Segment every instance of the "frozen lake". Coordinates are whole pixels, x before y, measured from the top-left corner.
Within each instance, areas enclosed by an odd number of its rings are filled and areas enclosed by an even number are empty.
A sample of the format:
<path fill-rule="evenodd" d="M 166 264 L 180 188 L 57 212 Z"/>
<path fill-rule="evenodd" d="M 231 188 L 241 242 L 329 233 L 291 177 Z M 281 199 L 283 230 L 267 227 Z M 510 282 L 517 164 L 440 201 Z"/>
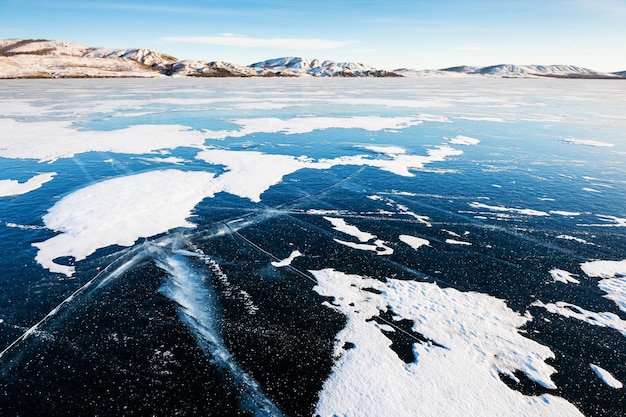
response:
<path fill-rule="evenodd" d="M 626 407 L 626 132 L 626 83 L 619 81 L 538 79 L 423 78 L 419 79 L 182 79 L 160 80 L 29 80 L 0 82 L 0 410 L 2 416 L 125 415 L 310 416 L 622 416 Z"/>

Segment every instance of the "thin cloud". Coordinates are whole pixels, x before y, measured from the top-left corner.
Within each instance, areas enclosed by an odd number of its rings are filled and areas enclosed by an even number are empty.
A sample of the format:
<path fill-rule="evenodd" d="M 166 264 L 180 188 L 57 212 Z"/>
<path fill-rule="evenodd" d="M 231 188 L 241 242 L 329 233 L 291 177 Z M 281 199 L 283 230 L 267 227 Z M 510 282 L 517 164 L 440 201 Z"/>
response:
<path fill-rule="evenodd" d="M 176 43 L 196 43 L 234 47 L 261 47 L 281 49 L 333 49 L 342 47 L 347 45 L 351 42 L 309 38 L 253 38 L 245 36 L 228 34 L 224 34 L 219 36 L 195 37 L 167 37 L 160 39 L 165 42 Z"/>
<path fill-rule="evenodd" d="M 162 14 L 213 15 L 239 15 L 246 14 L 245 11 L 239 11 L 235 9 L 223 7 L 185 6 L 175 5 L 163 5 L 143 4 L 128 2 L 120 2 L 98 1 L 94 2 L 74 1 L 61 1 L 57 2 L 33 2 L 33 5 L 41 4 L 48 8 L 67 10 L 97 10 L 127 12 L 154 13 Z"/>
<path fill-rule="evenodd" d="M 583 8 L 588 10 L 605 13 L 614 14 L 616 13 L 621 14 L 626 14 L 626 4 L 621 0 L 577 0 L 577 4 Z"/>
<path fill-rule="evenodd" d="M 484 47 L 480 46 L 459 46 L 455 48 L 456 50 L 472 52 L 470 51 L 480 51 L 485 49 Z"/>

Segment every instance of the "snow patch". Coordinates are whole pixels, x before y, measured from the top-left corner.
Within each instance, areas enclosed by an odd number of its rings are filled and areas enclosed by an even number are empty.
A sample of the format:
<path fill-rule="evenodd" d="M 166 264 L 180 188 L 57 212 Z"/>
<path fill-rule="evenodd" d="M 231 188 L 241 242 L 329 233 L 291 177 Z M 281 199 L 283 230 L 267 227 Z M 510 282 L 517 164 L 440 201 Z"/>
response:
<path fill-rule="evenodd" d="M 0 197 L 5 197 L 9 196 L 22 195 L 30 192 L 39 188 L 44 184 L 52 180 L 56 174 L 55 172 L 50 172 L 37 175 L 29 179 L 25 183 L 20 183 L 16 180 L 0 180 Z"/>
<path fill-rule="evenodd" d="M 544 361 L 554 356 L 550 349 L 522 336 L 518 331 L 529 319 L 510 310 L 503 301 L 484 294 L 459 291 L 451 288 L 443 289 L 433 283 L 389 279 L 385 282 L 328 269 L 311 272 L 319 282 L 314 290 L 324 297 L 334 297 L 334 302 L 325 304 L 347 316 L 347 325 L 337 336 L 335 351 L 338 358 L 320 394 L 315 414 L 322 416 L 430 416 L 518 416 L 522 415 L 561 416 L 581 416 L 577 409 L 564 399 L 550 395 L 531 397 L 510 389 L 501 381 L 499 374 L 513 375 L 518 369 L 546 388 L 556 388 L 551 379 L 554 369 Z M 413 320 L 413 330 L 431 342 L 415 342 L 412 348 L 417 361 L 407 364 L 390 348 L 391 343 L 373 318 L 391 309 L 396 320 Z M 344 350 L 345 343 L 351 343 L 353 347 Z"/>
<path fill-rule="evenodd" d="M 626 312 L 626 260 L 618 261 L 597 260 L 586 262 L 581 264 L 581 268 L 586 275 L 596 278 L 604 278 L 599 282 L 598 287 L 607 294 L 605 297 L 615 302 L 622 311 Z"/>
<path fill-rule="evenodd" d="M 541 211 L 530 209 L 513 208 L 502 206 L 492 206 L 477 202 L 473 202 L 469 204 L 471 208 L 480 209 L 485 209 L 490 211 L 499 212 L 507 212 L 514 213 L 531 216 L 549 216 L 549 213 Z"/>
<path fill-rule="evenodd" d="M 576 319 L 595 326 L 611 328 L 616 330 L 626 337 L 626 321 L 621 319 L 618 315 L 608 312 L 604 312 L 598 313 L 586 310 L 578 306 L 563 301 L 559 301 L 555 303 L 548 303 L 546 304 L 540 301 L 536 301 L 531 305 L 543 308 L 551 313 L 560 315 L 564 317 Z"/>
<path fill-rule="evenodd" d="M 361 243 L 350 242 L 338 239 L 332 239 L 336 242 L 353 249 L 376 252 L 379 255 L 390 255 L 393 253 L 393 249 L 387 246 L 383 240 L 377 239 L 377 236 L 367 232 L 362 231 L 355 226 L 347 224 L 344 219 L 328 217 L 323 218 L 332 223 L 334 229 L 343 233 L 357 238 Z M 372 241 L 373 239 L 375 241 L 371 243 L 364 243 Z"/>
<path fill-rule="evenodd" d="M 600 220 L 606 223 L 592 224 L 577 224 L 577 226 L 590 227 L 626 227 L 626 218 L 622 218 L 614 216 L 606 215 L 596 215 Z"/>
<path fill-rule="evenodd" d="M 42 226 L 32 225 L 26 225 L 18 224 L 10 222 L 4 223 L 7 227 L 20 229 L 23 230 L 42 230 L 46 228 Z"/>
<path fill-rule="evenodd" d="M 278 261 L 271 262 L 271 264 L 275 267 L 279 268 L 280 267 L 285 267 L 291 265 L 292 261 L 298 257 L 302 256 L 301 252 L 297 250 L 294 250 L 288 257 L 282 260 Z"/>
<path fill-rule="evenodd" d="M 170 157 L 162 158 L 157 157 L 151 158 L 142 158 L 140 159 L 147 162 L 164 163 L 173 164 L 177 165 L 181 165 L 187 163 L 191 162 L 190 161 L 183 158 L 171 156 Z"/>
<path fill-rule="evenodd" d="M 576 139 L 572 138 L 567 138 L 562 140 L 562 142 L 569 144 L 576 145 L 580 145 L 594 147 L 611 147 L 615 146 L 614 144 L 610 143 L 593 140 Z"/>
<path fill-rule="evenodd" d="M 416 250 L 423 246 L 430 246 L 430 242 L 428 240 L 421 238 L 409 235 L 400 235 L 399 240 Z"/>
<path fill-rule="evenodd" d="M 203 133 L 178 125 L 135 125 L 123 129 L 108 131 L 84 131 L 73 128 L 72 123 L 67 121 L 26 122 L 18 122 L 14 120 L 0 118 L 0 131 L 12 133 L 0 136 L 0 157 L 19 159 L 35 159 L 41 162 L 53 162 L 61 158 L 70 158 L 77 154 L 93 151 L 98 152 L 110 152 L 130 154 L 142 154 L 153 153 L 161 149 L 172 149 L 185 146 L 190 147 L 202 147 L 206 138 Z"/>
<path fill-rule="evenodd" d="M 567 271 L 558 269 L 554 269 L 550 271 L 549 272 L 551 276 L 554 280 L 555 282 L 559 282 L 567 284 L 570 283 L 578 284 L 581 282 L 575 278 L 574 277 L 575 275 Z"/>
<path fill-rule="evenodd" d="M 593 364 L 589 364 L 591 368 L 598 377 L 608 386 L 615 389 L 619 389 L 623 388 L 623 384 L 612 375 L 611 373 L 597 365 Z"/>
<path fill-rule="evenodd" d="M 369 131 L 379 131 L 389 129 L 403 129 L 423 123 L 417 117 L 391 117 L 369 116 L 354 116 L 350 117 L 297 117 L 289 119 L 267 118 L 233 119 L 229 121 L 241 127 L 236 130 L 210 131 L 205 132 L 208 138 L 222 140 L 220 139 L 242 137 L 258 133 L 282 133 L 288 135 L 309 133 L 314 131 L 334 128 L 347 129 L 361 129 Z"/>
<path fill-rule="evenodd" d="M 402 148 L 394 146 L 363 146 L 363 148 L 379 154 L 394 156 L 404 154 L 406 153 L 406 150 Z"/>
<path fill-rule="evenodd" d="M 459 145 L 465 145 L 469 146 L 476 145 L 481 142 L 479 141 L 481 140 L 461 135 L 457 135 L 456 137 L 449 139 L 449 143 Z"/>
<path fill-rule="evenodd" d="M 267 154 L 255 151 L 236 151 L 216 149 L 208 149 L 198 153 L 196 158 L 212 164 L 225 166 L 227 171 L 218 177 L 224 191 L 258 203 L 261 199 L 260 195 L 274 185 L 280 183 L 285 176 L 304 168 L 326 169 L 332 166 L 328 164 L 315 163 L 304 157 L 297 158 L 289 155 L 281 155 Z"/>
<path fill-rule="evenodd" d="M 485 122 L 506 123 L 506 122 L 503 118 L 497 117 L 487 117 L 467 116 L 461 116 L 456 118 L 463 120 L 472 121 Z"/>
<path fill-rule="evenodd" d="M 572 217 L 581 215 L 581 213 L 579 212 L 573 212 L 556 210 L 552 210 L 548 213 L 569 217 Z"/>
<path fill-rule="evenodd" d="M 348 235 L 352 236 L 356 238 L 362 242 L 367 242 L 377 237 L 370 233 L 361 231 L 357 226 L 347 224 L 343 218 L 324 217 L 324 219 L 328 221 L 332 224 L 334 229 Z"/>
<path fill-rule="evenodd" d="M 555 238 L 573 241 L 584 244 L 594 245 L 591 243 L 583 239 L 576 237 L 568 235 L 559 235 Z"/>
<path fill-rule="evenodd" d="M 370 251 L 374 252 L 378 255 L 390 255 L 394 253 L 393 249 L 387 246 L 385 242 L 379 239 L 375 240 L 372 244 L 362 243 L 356 243 L 342 240 L 338 239 L 332 239 L 336 242 L 343 245 L 354 249 L 366 251 Z"/>
<path fill-rule="evenodd" d="M 427 156 L 399 154 L 393 154 L 390 159 L 372 159 L 363 155 L 339 157 L 332 159 L 321 159 L 316 161 L 305 156 L 296 157 L 288 155 L 274 154 L 267 154 L 255 151 L 237 151 L 218 149 L 206 149 L 198 153 L 196 158 L 211 164 L 224 165 L 227 171 L 219 177 L 224 186 L 224 191 L 258 202 L 262 193 L 272 186 L 282 181 L 283 177 L 302 169 L 329 169 L 335 166 L 347 165 L 364 166 L 369 166 L 388 171 L 401 176 L 415 176 L 409 170 L 422 169 L 425 164 L 445 160 L 448 156 L 463 154 L 461 151 L 443 145 L 427 151 Z"/>
<path fill-rule="evenodd" d="M 581 268 L 588 276 L 598 278 L 613 278 L 626 276 L 626 260 L 619 261 L 598 260 L 594 261 L 589 261 L 581 264 Z"/>
<path fill-rule="evenodd" d="M 149 237 L 177 227 L 195 227 L 187 219 L 196 205 L 204 198 L 212 196 L 220 188 L 212 173 L 202 172 L 188 172 L 176 170 L 160 170 L 107 180 L 81 189 L 63 198 L 54 205 L 43 218 L 46 227 L 61 233 L 49 239 L 32 244 L 38 249 L 36 261 L 51 272 L 73 275 L 74 267 L 59 264 L 53 261 L 58 257 L 71 256 L 77 261 L 84 259 L 98 249 L 112 245 L 131 246 L 141 237 Z"/>
<path fill-rule="evenodd" d="M 473 243 L 451 239 L 446 239 L 445 241 L 447 244 L 465 246 L 471 246 L 472 244 Z"/>

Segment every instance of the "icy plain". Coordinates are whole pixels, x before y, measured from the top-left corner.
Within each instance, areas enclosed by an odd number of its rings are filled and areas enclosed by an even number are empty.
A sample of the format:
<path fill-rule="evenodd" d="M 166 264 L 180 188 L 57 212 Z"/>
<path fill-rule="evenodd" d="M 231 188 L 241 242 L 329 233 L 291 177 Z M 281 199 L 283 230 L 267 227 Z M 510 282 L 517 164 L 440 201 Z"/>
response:
<path fill-rule="evenodd" d="M 188 415 L 347 416 L 619 416 L 626 407 L 626 210 L 626 121 L 623 116 L 626 88 L 616 81 L 456 79 L 316 80 L 256 80 L 25 80 L 0 83 L 0 225 L 3 254 L 0 263 L 0 412 L 5 415 L 119 414 L 152 412 Z M 63 375 L 79 375 L 76 383 L 47 387 L 47 381 L 63 381 Z"/>

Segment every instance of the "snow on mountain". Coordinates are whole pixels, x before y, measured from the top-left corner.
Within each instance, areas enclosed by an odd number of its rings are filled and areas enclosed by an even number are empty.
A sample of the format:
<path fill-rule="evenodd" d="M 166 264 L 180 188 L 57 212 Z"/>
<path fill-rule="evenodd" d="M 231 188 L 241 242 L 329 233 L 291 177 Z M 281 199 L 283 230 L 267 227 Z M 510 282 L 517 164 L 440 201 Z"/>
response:
<path fill-rule="evenodd" d="M 499 65 L 482 67 L 477 67 L 463 66 L 447 68 L 442 70 L 447 72 L 458 73 L 473 75 L 482 75 L 506 78 L 527 78 L 542 77 L 565 78 L 619 78 L 619 75 L 594 71 L 590 69 L 567 65 L 520 65 L 503 64 Z"/>
<path fill-rule="evenodd" d="M 393 72 L 375 68 L 364 64 L 351 62 L 337 62 L 329 60 L 310 59 L 299 57 L 282 57 L 252 64 L 248 67 L 260 70 L 268 70 L 279 76 L 304 76 L 327 77 L 393 77 L 399 75 Z"/>
<path fill-rule="evenodd" d="M 423 70 L 419 70 L 407 68 L 402 68 L 393 70 L 394 73 L 402 77 L 410 78 L 427 77 L 464 77 L 468 76 L 467 73 L 449 71 L 445 70 L 429 69 Z"/>
<path fill-rule="evenodd" d="M 171 76 L 178 77 L 190 76 L 197 77 L 251 77 L 261 75 L 255 70 L 245 66 L 222 61 L 214 61 L 210 62 L 198 60 L 182 60 L 172 64 L 166 74 Z"/>
<path fill-rule="evenodd" d="M 179 60 L 171 56 L 147 49 L 120 49 L 98 48 L 91 48 L 82 56 L 86 57 L 103 58 L 110 58 L 129 59 L 160 70 L 163 70 Z"/>
<path fill-rule="evenodd" d="M 620 77 L 626 78 L 626 69 L 625 71 L 621 71 L 612 73 L 614 75 L 616 75 Z"/>

